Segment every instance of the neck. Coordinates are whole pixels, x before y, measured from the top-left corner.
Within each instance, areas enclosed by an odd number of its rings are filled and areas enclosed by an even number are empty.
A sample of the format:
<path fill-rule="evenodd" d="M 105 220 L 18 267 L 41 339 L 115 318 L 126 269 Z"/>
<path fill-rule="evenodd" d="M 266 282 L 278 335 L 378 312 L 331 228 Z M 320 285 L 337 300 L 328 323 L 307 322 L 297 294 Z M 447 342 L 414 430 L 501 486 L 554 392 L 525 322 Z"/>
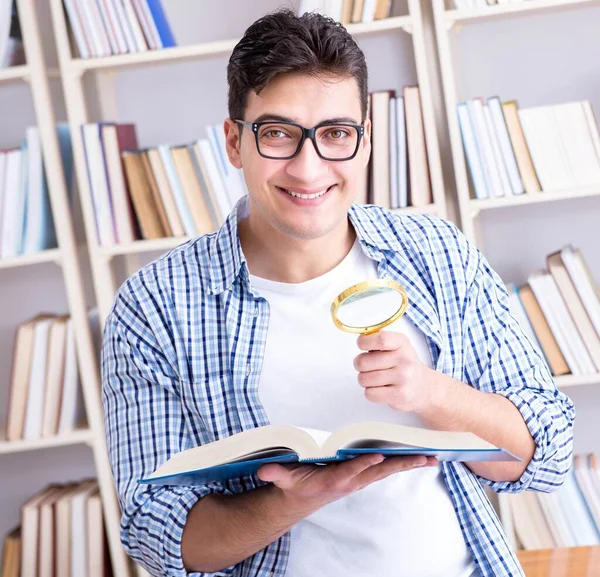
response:
<path fill-rule="evenodd" d="M 314 239 L 298 239 L 287 236 L 272 227 L 266 230 L 262 224 L 256 223 L 250 216 L 238 224 L 238 230 L 241 246 L 251 274 L 258 277 L 285 283 L 301 283 L 327 273 L 340 263 L 352 248 L 356 234 L 348 219 L 324 236 Z"/>

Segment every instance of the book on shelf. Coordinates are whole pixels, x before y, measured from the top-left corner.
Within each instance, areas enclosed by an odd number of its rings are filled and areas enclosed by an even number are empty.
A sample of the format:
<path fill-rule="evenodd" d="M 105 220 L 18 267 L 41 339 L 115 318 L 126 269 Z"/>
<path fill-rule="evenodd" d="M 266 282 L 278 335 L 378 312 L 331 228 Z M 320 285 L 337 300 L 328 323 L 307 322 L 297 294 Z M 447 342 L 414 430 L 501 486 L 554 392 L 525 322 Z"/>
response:
<path fill-rule="evenodd" d="M 165 144 L 144 148 L 139 148 L 135 124 L 111 122 L 85 124 L 81 128 L 83 136 L 87 175 L 98 241 L 101 246 L 130 243 L 136 240 L 199 235 L 216 230 L 224 220 L 240 197 L 247 193 L 241 171 L 231 165 L 227 157 L 222 127 L 207 126 L 207 137 L 190 143 L 173 145 Z"/>
<path fill-rule="evenodd" d="M 553 375 L 558 376 L 567 374 L 586 375 L 600 372 L 600 298 L 596 282 L 591 274 L 580 249 L 569 245 L 546 256 L 546 268 L 533 271 L 528 275 L 526 282 L 518 286 L 514 282 L 508 285 L 511 309 L 526 333 L 540 348 Z"/>
<path fill-rule="evenodd" d="M 62 434 L 81 426 L 85 420 L 78 371 L 72 321 L 70 317 L 47 314 L 40 314 L 18 326 L 15 337 L 9 393 L 8 414 L 6 428 L 6 441 L 14 441 L 22 439 L 30 440 Z"/>
<path fill-rule="evenodd" d="M 390 17 L 393 11 L 392 0 L 301 0 L 298 13 L 300 15 L 306 12 L 311 12 L 315 11 L 325 15 L 345 25 L 352 23 L 369 22 Z"/>
<path fill-rule="evenodd" d="M 396 95 L 394 90 L 375 91 L 369 94 L 369 114 L 372 125 L 372 151 L 368 170 L 369 182 L 358 202 L 376 204 L 388 208 L 425 207 L 433 202 L 429 172 L 429 168 L 420 96 L 419 86 L 404 86 L 401 97 Z"/>
<path fill-rule="evenodd" d="M 320 431 L 289 425 L 270 425 L 253 428 L 207 444 L 177 453 L 141 482 L 162 485 L 168 484 L 195 485 L 253 474 L 265 463 L 296 463 L 323 464 L 346 460 L 362 454 L 375 453 L 391 456 L 422 455 L 435 456 L 441 461 L 516 461 L 521 460 L 504 449 L 499 448 L 469 432 L 440 431 L 395 424 L 375 422 L 360 422 L 346 425 L 333 432 Z"/>
<path fill-rule="evenodd" d="M 52 577 L 56 575 L 85 575 L 89 577 L 108 577 L 111 573 L 102 510 L 97 481 L 92 479 L 85 479 L 77 483 L 55 484 L 46 487 L 26 501 L 21 508 L 21 524 L 12 540 L 19 540 L 20 550 L 28 552 L 11 563 L 18 568 L 14 575 L 22 577 Z M 5 549 L 11 543 L 5 539 Z"/>
<path fill-rule="evenodd" d="M 99 0 L 95 1 L 79 0 L 63 0 L 72 37 L 72 44 L 79 57 L 83 59 L 175 47 L 177 44 L 163 6 L 162 0 Z"/>
<path fill-rule="evenodd" d="M 600 470 L 594 453 L 574 455 L 573 465 L 563 485 L 554 493 L 546 493 L 527 491 L 512 495 L 502 495 L 507 499 L 519 546 L 526 550 L 560 547 L 573 547 L 600 544 Z"/>
<path fill-rule="evenodd" d="M 57 244 L 53 217 L 51 209 L 39 131 L 37 127 L 29 127 L 26 131 L 26 136 L 20 146 L 0 151 L 0 259 L 35 253 L 46 249 L 55 248 Z M 59 124 L 57 129 L 67 186 L 71 184 L 73 167 L 69 128 L 67 124 Z M 72 195 L 69 187 L 69 200 Z"/>
<path fill-rule="evenodd" d="M 2 562 L 0 574 L 3 577 L 20 577 L 21 555 L 21 532 L 20 525 L 8 533 L 4 538 L 2 550 Z"/>
<path fill-rule="evenodd" d="M 515 100 L 503 102 L 496 96 L 488 99 L 476 98 L 458 104 L 457 112 L 462 141 L 471 182 L 473 197 L 477 199 L 498 198 L 527 193 L 546 192 L 600 186 L 600 133 L 590 102 L 586 100 L 539 107 L 520 108 Z"/>

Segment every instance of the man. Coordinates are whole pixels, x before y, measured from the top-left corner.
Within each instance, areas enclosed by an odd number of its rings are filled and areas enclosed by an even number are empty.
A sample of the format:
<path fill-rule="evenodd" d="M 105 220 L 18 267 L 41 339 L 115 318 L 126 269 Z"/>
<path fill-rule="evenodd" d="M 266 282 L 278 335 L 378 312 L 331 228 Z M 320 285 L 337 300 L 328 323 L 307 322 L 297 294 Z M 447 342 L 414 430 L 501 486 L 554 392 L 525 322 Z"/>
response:
<path fill-rule="evenodd" d="M 481 255 L 451 223 L 425 216 L 398 216 L 381 208 L 352 205 L 362 183 L 370 153 L 370 124 L 367 118 L 367 70 L 362 52 L 344 28 L 319 15 L 279 11 L 254 22 L 234 50 L 228 66 L 229 116 L 224 125 L 229 160 L 243 170 L 249 192 L 218 232 L 190 241 L 138 272 L 122 286 L 106 323 L 103 351 L 103 397 L 109 453 L 122 505 L 122 540 L 129 554 L 155 575 L 334 576 L 494 576 L 523 574 L 480 484 L 497 491 L 552 490 L 561 485 L 571 463 L 573 408 L 571 401 L 556 388 L 543 360 L 509 311 L 506 290 Z M 523 458 L 511 463 L 441 463 L 422 457 L 390 458 L 369 455 L 326 467 L 267 465 L 254 477 L 196 487 L 153 487 L 136 483 L 177 452 L 257 426 L 284 422 L 326 430 L 365 419 L 422 425 L 437 429 L 470 431 Z M 390 277 L 405 286 L 411 303 L 405 316 L 388 330 L 357 338 L 336 329 L 328 313 L 331 300 L 350 284 L 375 277 Z"/>

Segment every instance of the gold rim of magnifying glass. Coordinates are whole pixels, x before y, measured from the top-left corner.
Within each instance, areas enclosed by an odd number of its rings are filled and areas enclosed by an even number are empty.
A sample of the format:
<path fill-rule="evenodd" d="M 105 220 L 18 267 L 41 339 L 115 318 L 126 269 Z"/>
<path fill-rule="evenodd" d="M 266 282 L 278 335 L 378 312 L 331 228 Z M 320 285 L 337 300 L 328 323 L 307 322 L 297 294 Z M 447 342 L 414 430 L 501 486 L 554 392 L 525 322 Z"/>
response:
<path fill-rule="evenodd" d="M 392 323 L 403 315 L 408 306 L 408 297 L 403 286 L 396 282 L 390 279 L 374 279 L 358 283 L 346 289 L 335 298 L 331 306 L 331 314 L 335 325 L 340 329 L 347 332 L 359 334 L 371 334 Z M 340 307 L 348 298 L 361 291 L 375 287 L 388 287 L 400 293 L 402 297 L 402 303 L 399 309 L 389 318 L 376 324 L 364 327 L 358 327 L 345 324 L 339 320 L 337 313 Z"/>

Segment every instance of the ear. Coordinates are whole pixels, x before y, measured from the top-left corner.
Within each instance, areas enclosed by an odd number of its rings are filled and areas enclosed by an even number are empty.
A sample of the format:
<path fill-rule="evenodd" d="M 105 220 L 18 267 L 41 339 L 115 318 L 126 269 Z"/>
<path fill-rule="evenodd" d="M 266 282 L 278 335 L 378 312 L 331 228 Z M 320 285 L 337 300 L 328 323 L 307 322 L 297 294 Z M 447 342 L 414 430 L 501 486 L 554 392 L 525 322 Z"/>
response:
<path fill-rule="evenodd" d="M 240 146 L 241 148 L 240 136 L 241 128 L 232 119 L 228 118 L 224 121 L 224 130 L 227 154 L 232 165 L 236 168 L 242 168 L 241 153 Z"/>
<path fill-rule="evenodd" d="M 371 150 L 371 133 L 372 125 L 370 120 L 367 116 L 364 123 L 364 134 L 361 143 L 361 147 L 363 151 L 363 154 L 365 166 L 367 166 L 370 158 Z"/>

